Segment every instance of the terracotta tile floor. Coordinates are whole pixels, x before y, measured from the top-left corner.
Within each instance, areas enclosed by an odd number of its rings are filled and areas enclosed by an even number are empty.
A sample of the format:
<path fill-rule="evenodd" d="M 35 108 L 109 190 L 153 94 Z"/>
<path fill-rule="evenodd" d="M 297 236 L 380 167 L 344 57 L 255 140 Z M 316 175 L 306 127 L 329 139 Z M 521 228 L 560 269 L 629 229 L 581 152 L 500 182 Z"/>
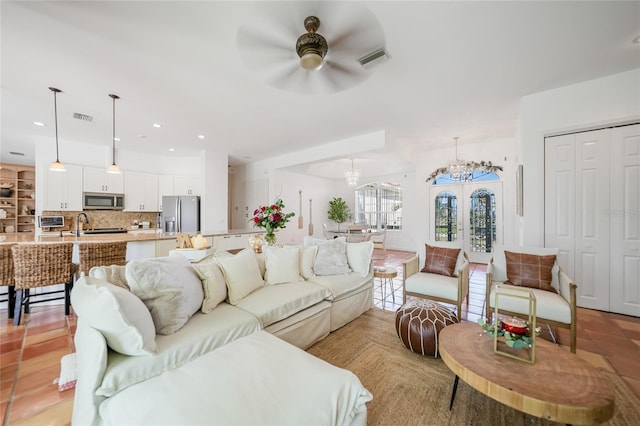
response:
<path fill-rule="evenodd" d="M 74 390 L 59 392 L 53 382 L 59 373 L 61 356 L 74 351 L 72 336 L 75 331 L 75 316 L 64 317 L 63 305 L 53 306 L 36 306 L 24 318 L 22 326 L 14 327 L 8 319 L 6 310 L 0 310 L 0 416 L 3 420 L 3 425 L 65 425 L 70 423 L 73 404 Z M 578 355 L 596 367 L 619 374 L 634 392 L 640 395 L 640 318 L 608 313 L 579 308 L 578 313 Z M 374 289 L 374 305 L 393 312 L 402 305 L 402 262 L 411 257 L 414 253 L 388 250 L 385 258 L 374 260 L 375 265 L 396 268 L 398 275 L 393 281 L 394 285 L 395 304 L 390 289 L 386 289 L 386 297 L 383 304 L 380 281 L 376 278 Z M 472 264 L 470 271 L 470 292 L 468 309 L 464 304 L 462 318 L 474 322 L 482 316 L 485 288 L 485 264 Z M 555 334 L 559 342 L 568 349 L 568 330 L 558 329 Z"/>

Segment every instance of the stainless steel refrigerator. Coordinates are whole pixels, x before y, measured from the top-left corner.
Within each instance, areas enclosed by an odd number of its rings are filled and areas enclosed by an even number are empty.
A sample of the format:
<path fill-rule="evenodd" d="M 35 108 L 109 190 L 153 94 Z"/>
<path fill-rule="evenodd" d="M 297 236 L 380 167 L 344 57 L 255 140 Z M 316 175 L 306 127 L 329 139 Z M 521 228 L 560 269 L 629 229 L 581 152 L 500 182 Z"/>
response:
<path fill-rule="evenodd" d="M 194 233 L 200 231 L 200 196 L 162 196 L 162 214 L 163 230 L 168 233 Z"/>

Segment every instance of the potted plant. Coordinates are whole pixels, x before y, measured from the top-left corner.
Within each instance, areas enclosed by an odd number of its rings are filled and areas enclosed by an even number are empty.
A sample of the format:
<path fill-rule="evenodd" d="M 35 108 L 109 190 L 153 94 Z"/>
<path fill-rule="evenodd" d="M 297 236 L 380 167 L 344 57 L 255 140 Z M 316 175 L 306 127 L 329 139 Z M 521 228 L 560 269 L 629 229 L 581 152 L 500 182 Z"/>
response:
<path fill-rule="evenodd" d="M 338 225 L 338 231 L 340 231 L 341 224 L 352 218 L 350 209 L 346 202 L 340 197 L 336 198 L 335 197 L 329 201 L 329 209 L 327 213 L 328 219 L 337 223 Z"/>

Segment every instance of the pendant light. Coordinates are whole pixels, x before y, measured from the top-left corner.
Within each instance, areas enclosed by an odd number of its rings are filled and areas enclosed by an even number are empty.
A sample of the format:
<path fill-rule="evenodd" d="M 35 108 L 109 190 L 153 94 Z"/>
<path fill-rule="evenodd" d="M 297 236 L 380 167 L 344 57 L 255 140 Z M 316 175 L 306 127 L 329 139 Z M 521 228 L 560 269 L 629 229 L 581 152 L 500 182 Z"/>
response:
<path fill-rule="evenodd" d="M 56 161 L 52 163 L 49 169 L 50 171 L 65 172 L 66 169 L 59 159 L 59 151 L 58 136 L 57 113 L 57 99 L 56 95 L 61 92 L 61 90 L 53 87 L 48 87 L 54 94 L 54 112 L 55 130 L 56 152 Z"/>
<path fill-rule="evenodd" d="M 360 176 L 360 172 L 358 169 L 354 169 L 354 161 L 355 160 L 351 159 L 351 171 L 347 171 L 345 174 L 346 180 L 349 187 L 356 187 L 358 184 Z"/>
<path fill-rule="evenodd" d="M 114 94 L 108 94 L 113 100 L 113 110 L 112 131 L 113 129 L 112 136 L 112 163 L 107 170 L 107 173 L 116 174 L 122 173 L 116 164 L 115 157 L 115 102 L 120 97 Z"/>

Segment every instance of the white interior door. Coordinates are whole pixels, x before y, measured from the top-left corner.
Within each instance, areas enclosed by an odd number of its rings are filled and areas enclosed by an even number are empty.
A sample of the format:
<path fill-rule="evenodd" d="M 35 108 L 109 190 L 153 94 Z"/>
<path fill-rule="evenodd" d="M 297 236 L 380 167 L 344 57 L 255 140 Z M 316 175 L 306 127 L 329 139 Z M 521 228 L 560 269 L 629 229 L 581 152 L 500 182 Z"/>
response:
<path fill-rule="evenodd" d="M 575 203 L 576 212 L 575 219 L 575 279 L 578 284 L 577 295 L 578 306 L 602 310 L 610 310 L 609 297 L 609 217 L 606 211 L 610 208 L 609 161 L 610 142 L 608 129 L 592 131 L 575 134 L 575 154 L 576 172 Z"/>
<path fill-rule="evenodd" d="M 611 141 L 611 190 L 609 215 L 610 219 L 610 252 L 611 256 L 610 293 L 610 311 L 629 315 L 640 316 L 640 125 L 635 125 L 616 128 L 612 130 Z"/>
<path fill-rule="evenodd" d="M 462 238 L 465 252 L 469 255 L 470 261 L 476 263 L 488 263 L 492 255 L 492 247 L 497 244 L 501 244 L 503 240 L 502 222 L 502 183 L 498 181 L 479 182 L 431 186 L 429 197 L 430 210 L 429 229 L 429 239 L 435 241 L 457 241 Z"/>

